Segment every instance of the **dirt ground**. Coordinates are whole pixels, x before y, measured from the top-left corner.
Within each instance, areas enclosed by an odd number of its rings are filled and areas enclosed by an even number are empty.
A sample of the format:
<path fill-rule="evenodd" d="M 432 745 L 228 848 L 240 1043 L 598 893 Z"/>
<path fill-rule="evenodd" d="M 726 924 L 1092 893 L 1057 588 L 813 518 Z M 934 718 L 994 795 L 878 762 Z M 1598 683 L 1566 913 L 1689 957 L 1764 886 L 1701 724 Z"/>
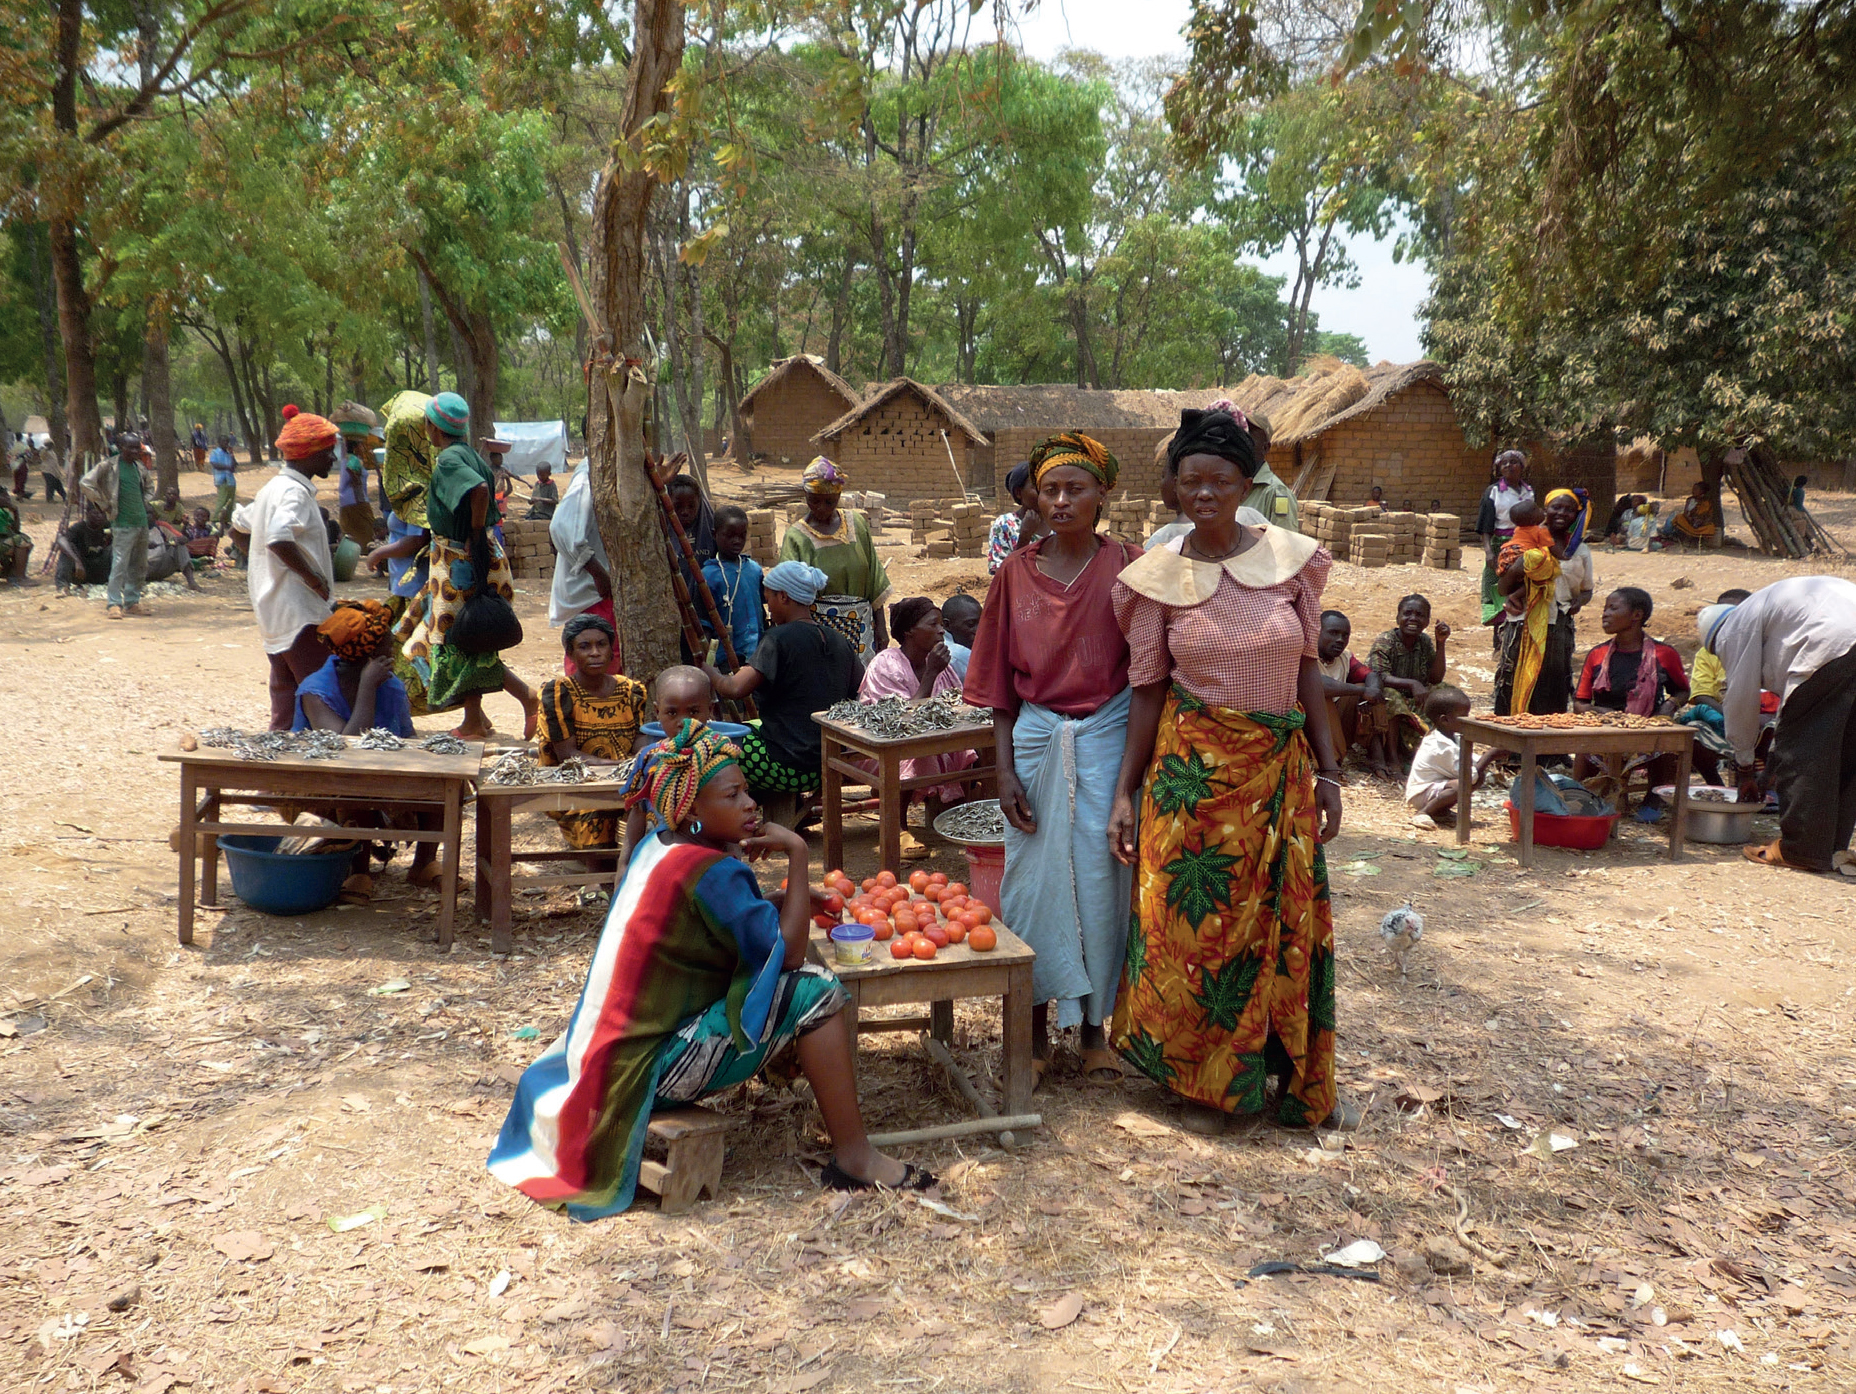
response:
<path fill-rule="evenodd" d="M 101 601 L 0 589 L 0 674 L 13 752 L 0 840 L 0 1387 L 160 1391 L 727 1390 L 1442 1391 L 1615 1388 L 1851 1389 L 1856 1303 L 1856 1061 L 1851 1058 L 1855 883 L 1750 867 L 1733 850 L 1695 846 L 1671 865 L 1662 831 L 1629 825 L 1603 853 L 1542 852 L 1531 871 L 1515 866 L 1495 789 L 1482 797 L 1467 862 L 1449 833 L 1414 833 L 1395 794 L 1355 776 L 1329 860 L 1341 954 L 1341 1087 L 1368 1111 L 1360 1133 L 1320 1137 L 1264 1127 L 1210 1140 L 1187 1134 L 1157 1087 L 1084 1085 L 1068 1052 L 1037 1101 L 1046 1125 L 1010 1153 L 979 1139 L 902 1150 L 944 1176 L 940 1199 L 823 1196 L 803 1165 L 825 1155 L 809 1093 L 750 1085 L 718 1101 L 732 1120 L 723 1196 L 677 1218 L 644 1201 L 626 1217 L 575 1227 L 491 1180 L 482 1167 L 518 1073 L 570 1013 L 600 921 L 560 891 L 522 899 L 513 957 L 492 958 L 486 929 L 467 919 L 449 956 L 430 943 L 434 899 L 405 885 L 403 853 L 373 906 L 281 920 L 233 907 L 206 915 L 194 947 L 175 943 L 175 774 L 154 758 L 189 728 L 263 723 L 266 675 L 240 575 L 209 576 L 203 597 L 154 595 L 151 619 L 108 623 Z M 1362 651 L 1406 590 L 1424 589 L 1451 624 L 1453 678 L 1486 695 L 1492 666 L 1474 615 L 1477 575 L 1336 566 L 1327 599 L 1353 614 Z M 1644 584 L 1658 600 L 1652 631 L 1693 652 L 1692 612 L 1721 589 L 1814 569 L 1731 553 L 1598 557 L 1601 585 Z M 873 1129 L 905 1128 L 967 1116 L 967 1106 L 911 1038 L 866 1043 L 861 1098 Z M 1376 1283 L 1326 1276 L 1247 1276 L 1267 1259 L 1306 1262 L 1361 1238 L 1385 1248 Z M 999 1022 L 980 1001 L 959 1008 L 956 1053 L 996 1100 Z M 919 563 L 890 548 L 901 592 L 983 587 L 982 563 Z M 1384 912 L 1409 900 L 1428 920 L 1408 978 L 1391 968 L 1376 931 Z M 537 681 L 558 661 L 540 593 L 518 598 L 529 636 L 513 663 Z M 1856 497 L 1814 498 L 1832 529 L 1856 537 Z M 874 871 L 872 825 L 847 830 L 852 874 Z M 42 548 L 52 522 L 25 515 Z"/>

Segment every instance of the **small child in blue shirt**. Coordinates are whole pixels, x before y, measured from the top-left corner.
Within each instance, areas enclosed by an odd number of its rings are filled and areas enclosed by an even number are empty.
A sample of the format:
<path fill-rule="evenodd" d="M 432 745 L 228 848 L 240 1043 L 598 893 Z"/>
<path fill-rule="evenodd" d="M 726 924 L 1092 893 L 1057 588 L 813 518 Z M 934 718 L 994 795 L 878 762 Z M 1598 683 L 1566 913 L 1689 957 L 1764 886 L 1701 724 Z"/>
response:
<path fill-rule="evenodd" d="M 762 566 L 743 554 L 747 543 L 748 519 L 744 508 L 727 504 L 714 513 L 714 534 L 717 556 L 703 563 L 703 577 L 715 600 L 718 611 L 728 628 L 737 659 L 745 664 L 756 651 L 763 631 Z"/>

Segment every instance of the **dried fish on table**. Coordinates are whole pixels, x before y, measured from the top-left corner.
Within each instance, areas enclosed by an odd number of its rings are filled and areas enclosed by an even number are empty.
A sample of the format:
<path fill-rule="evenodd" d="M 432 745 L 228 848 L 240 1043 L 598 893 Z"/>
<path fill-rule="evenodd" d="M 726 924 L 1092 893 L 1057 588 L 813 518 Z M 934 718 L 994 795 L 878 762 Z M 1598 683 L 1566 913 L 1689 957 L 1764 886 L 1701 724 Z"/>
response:
<path fill-rule="evenodd" d="M 246 760 L 271 761 L 284 756 L 293 756 L 306 759 L 334 759 L 346 750 L 346 741 L 340 733 L 316 730 L 245 733 L 229 727 L 216 727 L 200 731 L 198 739 L 202 747 L 230 749 Z"/>
<path fill-rule="evenodd" d="M 952 841 L 976 845 L 1004 843 L 1005 821 L 998 799 L 973 800 L 951 808 L 935 818 L 934 829 L 939 835 Z"/>
<path fill-rule="evenodd" d="M 467 743 L 448 733 L 436 733 L 427 737 L 419 743 L 419 749 L 427 752 L 448 755 L 464 754 L 467 750 Z"/>
<path fill-rule="evenodd" d="M 526 750 L 511 750 L 504 754 L 483 776 L 484 782 L 504 786 L 513 786 L 554 783 L 561 784 L 581 783 L 598 778 L 597 774 L 579 757 L 572 757 L 556 766 L 541 766 Z"/>
<path fill-rule="evenodd" d="M 356 744 L 358 748 L 371 750 L 396 751 L 404 747 L 405 742 L 389 729 L 374 726 L 357 739 Z"/>
<path fill-rule="evenodd" d="M 870 703 L 848 700 L 835 704 L 825 714 L 828 720 L 855 727 L 880 740 L 892 740 L 973 726 L 988 725 L 992 719 L 990 710 L 967 705 L 955 692 L 917 700 L 886 698 Z"/>

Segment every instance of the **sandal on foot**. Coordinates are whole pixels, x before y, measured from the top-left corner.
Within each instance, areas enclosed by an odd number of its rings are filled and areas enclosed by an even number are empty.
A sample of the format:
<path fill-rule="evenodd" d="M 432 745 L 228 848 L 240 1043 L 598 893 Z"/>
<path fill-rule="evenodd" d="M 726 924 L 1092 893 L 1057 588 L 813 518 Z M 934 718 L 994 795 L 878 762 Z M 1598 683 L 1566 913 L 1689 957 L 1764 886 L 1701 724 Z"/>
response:
<path fill-rule="evenodd" d="M 911 861 L 926 859 L 930 854 L 929 847 L 905 828 L 901 833 L 899 855 L 902 860 Z"/>
<path fill-rule="evenodd" d="M 877 1189 L 882 1183 L 854 1177 L 840 1168 L 834 1159 L 826 1164 L 820 1174 L 821 1188 L 839 1191 L 859 1191 Z M 911 1164 L 905 1164 L 905 1176 L 896 1186 L 882 1188 L 900 1191 L 927 1191 L 940 1183 L 932 1173 Z"/>
<path fill-rule="evenodd" d="M 1082 1073 L 1087 1082 L 1102 1087 L 1110 1087 L 1120 1084 L 1126 1077 L 1126 1068 L 1122 1061 L 1112 1050 L 1105 1048 L 1087 1048 L 1082 1051 Z"/>
<path fill-rule="evenodd" d="M 1775 840 L 1769 844 L 1744 846 L 1741 854 L 1749 861 L 1772 867 L 1784 867 L 1808 872 L 1814 869 L 1791 862 L 1784 857 L 1782 851 L 1781 840 Z"/>
<path fill-rule="evenodd" d="M 428 887 L 435 886 L 442 876 L 442 869 L 436 859 L 421 866 L 409 869 L 407 876 L 408 883 L 417 887 Z"/>
<path fill-rule="evenodd" d="M 1031 1064 L 1033 1078 L 1032 1083 L 1032 1092 L 1036 1092 L 1040 1089 L 1045 1076 L 1050 1071 L 1051 1061 L 1047 1058 L 1034 1057 Z"/>
<path fill-rule="evenodd" d="M 356 873 L 349 876 L 342 885 L 339 898 L 344 904 L 365 904 L 370 902 L 373 894 L 374 878 L 367 873 Z"/>

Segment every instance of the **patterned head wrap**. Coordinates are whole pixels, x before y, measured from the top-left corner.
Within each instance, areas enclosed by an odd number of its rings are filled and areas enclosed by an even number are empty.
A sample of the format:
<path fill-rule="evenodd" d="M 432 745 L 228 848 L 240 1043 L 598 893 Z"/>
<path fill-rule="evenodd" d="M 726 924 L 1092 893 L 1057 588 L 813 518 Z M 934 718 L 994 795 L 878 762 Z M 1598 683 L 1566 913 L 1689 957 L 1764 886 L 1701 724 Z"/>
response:
<path fill-rule="evenodd" d="M 1189 456 L 1201 454 L 1225 459 L 1236 465 L 1245 478 L 1253 478 L 1260 467 L 1255 444 L 1248 430 L 1248 418 L 1222 410 L 1182 409 L 1179 426 L 1168 448 L 1168 463 L 1176 473 L 1180 461 Z"/>
<path fill-rule="evenodd" d="M 835 495 L 841 493 L 848 482 L 845 472 L 827 458 L 821 455 L 813 460 L 803 472 L 802 483 L 806 492 Z"/>
<path fill-rule="evenodd" d="M 582 613 L 567 621 L 562 630 L 563 648 L 571 654 L 575 642 L 580 635 L 590 629 L 596 629 L 604 633 L 616 649 L 617 637 L 615 627 L 599 614 Z"/>
<path fill-rule="evenodd" d="M 1207 404 L 1202 410 L 1209 412 L 1222 412 L 1231 416 L 1242 426 L 1246 428 L 1251 424 L 1252 418 L 1229 398 L 1221 398 Z"/>
<path fill-rule="evenodd" d="M 392 614 L 383 602 L 369 599 L 361 601 L 343 601 L 338 604 L 331 615 L 317 626 L 317 631 L 339 658 L 354 663 L 364 662 L 373 655 L 392 625 Z"/>
<path fill-rule="evenodd" d="M 938 608 L 933 600 L 926 597 L 910 597 L 892 604 L 889 609 L 889 630 L 898 643 L 911 631 Z"/>
<path fill-rule="evenodd" d="M 812 605 L 829 579 L 825 572 L 798 560 L 782 561 L 764 574 L 763 589 L 777 590 L 800 605 Z"/>
<path fill-rule="evenodd" d="M 306 458 L 333 447 L 339 438 L 339 432 L 334 423 L 323 417 L 310 413 L 299 412 L 290 418 L 276 439 L 275 444 L 283 458 L 288 461 Z"/>
<path fill-rule="evenodd" d="M 1589 492 L 1582 488 L 1573 489 L 1559 488 L 1549 492 L 1542 507 L 1549 506 L 1561 498 L 1572 501 L 1579 509 L 1565 549 L 1569 557 L 1582 542 L 1591 518 L 1591 506 Z"/>
<path fill-rule="evenodd" d="M 447 435 L 460 438 L 467 433 L 469 422 L 469 406 L 463 397 L 453 392 L 440 392 L 425 406 L 425 418 Z"/>
<path fill-rule="evenodd" d="M 380 419 L 371 409 L 362 404 L 350 400 L 342 402 L 336 413 L 335 422 L 342 436 L 364 442 L 383 443 Z"/>
<path fill-rule="evenodd" d="M 1081 433 L 1064 433 L 1047 438 L 1032 450 L 1028 462 L 1032 479 L 1038 482 L 1051 467 L 1066 466 L 1081 468 L 1099 481 L 1105 490 L 1113 489 L 1119 474 L 1119 461 L 1106 447 L 1091 437 Z"/>
<path fill-rule="evenodd" d="M 667 828 L 678 830 L 689 816 L 700 790 L 726 767 L 737 764 L 741 753 L 735 745 L 700 722 L 686 717 L 676 735 L 655 747 L 655 758 L 639 786 L 627 798 L 628 807 L 647 802 Z"/>

